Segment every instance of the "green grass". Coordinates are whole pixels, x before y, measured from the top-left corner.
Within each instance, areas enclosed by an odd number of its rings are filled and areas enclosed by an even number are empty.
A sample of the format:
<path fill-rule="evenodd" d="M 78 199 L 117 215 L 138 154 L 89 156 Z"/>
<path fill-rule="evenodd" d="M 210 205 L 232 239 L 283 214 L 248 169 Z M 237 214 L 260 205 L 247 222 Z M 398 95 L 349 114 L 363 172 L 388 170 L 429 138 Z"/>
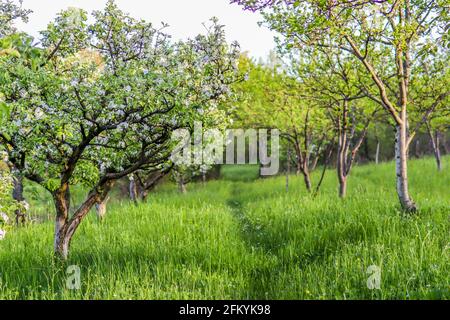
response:
<path fill-rule="evenodd" d="M 398 207 L 395 191 L 395 175 L 392 163 L 355 167 L 348 182 L 348 199 L 337 198 L 337 185 L 334 171 L 328 171 L 321 193 L 314 199 L 306 193 L 301 177 L 292 176 L 289 192 L 285 190 L 284 177 L 256 180 L 257 166 L 224 167 L 222 180 L 188 186 L 188 195 L 180 195 L 172 185 L 165 186 L 150 196 L 149 203 L 137 207 L 125 202 L 114 201 L 104 223 L 97 222 L 94 215 L 90 215 L 77 232 L 72 245 L 69 263 L 81 267 L 81 290 L 66 290 L 65 285 L 65 267 L 54 263 L 52 257 L 52 223 L 46 222 L 11 231 L 5 240 L 0 242 L 0 299 L 293 299 L 450 299 L 449 221 L 450 207 L 449 187 L 450 177 L 450 157 L 445 157 L 442 172 L 438 174 L 432 159 L 410 161 L 410 176 L 411 192 L 420 208 L 420 215 L 413 217 L 402 217 Z M 366 285 L 367 277 L 366 270 L 371 264 L 381 267 L 381 290 L 369 290 Z M 42 205 L 41 212 L 52 210 Z"/>

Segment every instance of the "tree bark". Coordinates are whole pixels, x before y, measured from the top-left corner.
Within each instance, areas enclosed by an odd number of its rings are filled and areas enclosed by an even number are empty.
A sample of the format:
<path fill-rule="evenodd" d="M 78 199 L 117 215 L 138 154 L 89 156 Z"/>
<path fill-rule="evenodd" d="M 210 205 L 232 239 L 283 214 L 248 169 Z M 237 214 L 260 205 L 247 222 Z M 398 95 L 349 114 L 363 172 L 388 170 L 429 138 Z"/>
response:
<path fill-rule="evenodd" d="M 407 147 L 407 130 L 405 122 L 396 126 L 395 156 L 396 168 L 397 192 L 400 203 L 403 209 L 407 212 L 413 213 L 417 210 L 416 206 L 409 194 L 408 186 L 407 165 L 408 152 Z"/>
<path fill-rule="evenodd" d="M 181 176 L 178 181 L 178 183 L 179 191 L 184 194 L 187 193 L 186 186 L 184 180 L 183 176 L 182 178 Z"/>
<path fill-rule="evenodd" d="M 343 124 L 339 134 L 338 142 L 337 161 L 336 166 L 337 174 L 339 185 L 339 197 L 344 198 L 346 195 L 346 170 L 345 166 L 347 157 L 346 152 L 347 139 L 347 135 L 345 126 L 346 122 L 345 113 L 345 107 L 344 109 Z"/>
<path fill-rule="evenodd" d="M 291 160 L 291 153 L 290 148 L 288 145 L 287 156 L 287 160 L 286 165 L 287 163 L 286 176 L 286 192 L 290 191 L 289 190 L 289 180 Z"/>
<path fill-rule="evenodd" d="M 130 177 L 129 188 L 129 195 L 131 200 L 136 204 L 137 204 L 138 198 L 137 185 L 136 180 L 137 179 L 132 176 Z"/>
<path fill-rule="evenodd" d="M 414 151 L 414 155 L 417 159 L 421 158 L 420 147 L 420 141 L 418 137 L 417 136 L 415 143 Z"/>
<path fill-rule="evenodd" d="M 55 228 L 54 235 L 54 249 L 55 255 L 64 260 L 66 259 L 68 255 L 69 245 L 65 239 L 65 237 L 67 230 L 67 225 L 69 213 L 70 203 L 70 190 L 68 184 L 63 184 L 59 189 L 54 192 L 53 197 L 54 202 L 56 211 Z"/>
<path fill-rule="evenodd" d="M 305 168 L 302 172 L 304 179 L 305 185 L 308 192 L 311 192 L 311 187 L 312 189 L 310 175 L 308 168 Z"/>
<path fill-rule="evenodd" d="M 101 200 L 97 203 L 95 205 L 96 210 L 98 219 L 101 221 L 102 221 L 106 214 L 107 208 L 107 204 L 110 199 L 110 197 L 107 197 L 103 200 Z"/>
<path fill-rule="evenodd" d="M 429 124 L 427 122 L 427 129 L 430 139 L 437 166 L 438 171 L 441 171 L 441 157 L 440 148 L 439 133 L 437 130 L 433 135 L 433 132 Z"/>
<path fill-rule="evenodd" d="M 346 157 L 344 145 L 345 137 L 341 136 L 339 140 L 338 147 L 337 164 L 336 166 L 339 185 L 339 197 L 343 198 L 346 196 L 347 182 L 346 170 L 345 165 L 346 161 Z"/>
<path fill-rule="evenodd" d="M 379 160 L 380 148 L 380 142 L 377 138 L 376 143 L 376 147 L 375 162 L 377 164 L 379 164 Z"/>
<path fill-rule="evenodd" d="M 202 171 L 202 182 L 204 186 L 206 183 L 206 172 L 204 171 Z"/>
<path fill-rule="evenodd" d="M 13 167 L 12 171 L 13 179 L 13 187 L 12 196 L 14 200 L 20 203 L 24 202 L 25 200 L 23 193 L 23 177 L 18 170 Z M 16 210 L 15 211 L 15 217 L 16 223 L 18 226 L 21 222 L 23 225 L 26 221 L 26 213 L 21 210 L 22 209 L 18 209 Z"/>
<path fill-rule="evenodd" d="M 311 182 L 309 170 L 308 165 L 308 158 L 306 154 L 305 153 L 305 157 L 302 153 L 302 151 L 300 145 L 296 142 L 294 145 L 296 154 L 297 164 L 297 170 L 296 174 L 299 175 L 300 173 L 303 175 L 305 186 L 308 192 L 311 192 Z"/>
<path fill-rule="evenodd" d="M 69 219 L 70 199 L 70 192 L 68 183 L 63 184 L 53 193 L 53 197 L 56 210 L 54 247 L 55 256 L 65 261 L 68 257 L 71 241 L 74 234 L 81 222 L 92 208 L 96 204 L 104 201 L 115 182 L 111 180 L 104 182 L 95 188 L 88 194 L 87 198 Z"/>
<path fill-rule="evenodd" d="M 346 178 L 345 176 L 340 179 L 339 180 L 339 197 L 344 198 L 345 198 L 347 190 L 347 176 Z"/>

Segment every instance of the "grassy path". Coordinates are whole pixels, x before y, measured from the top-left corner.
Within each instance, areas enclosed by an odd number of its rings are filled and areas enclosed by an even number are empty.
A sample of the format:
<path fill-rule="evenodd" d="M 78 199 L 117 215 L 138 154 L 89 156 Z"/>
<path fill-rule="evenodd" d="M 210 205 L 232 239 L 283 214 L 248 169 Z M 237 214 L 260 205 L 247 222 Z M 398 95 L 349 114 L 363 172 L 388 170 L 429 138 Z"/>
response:
<path fill-rule="evenodd" d="M 392 163 L 378 166 L 355 167 L 349 182 L 349 197 L 343 201 L 336 196 L 336 181 L 333 171 L 327 175 L 320 195 L 313 199 L 305 191 L 300 177 L 292 177 L 289 192 L 284 189 L 284 177 L 256 180 L 255 172 L 244 168 L 230 168 L 223 180 L 210 182 L 206 185 L 190 185 L 188 194 L 180 195 L 173 186 L 165 186 L 150 197 L 148 204 L 134 206 L 127 202 L 113 202 L 104 223 L 99 223 L 92 214 L 83 223 L 74 240 L 69 264 L 80 266 L 82 286 L 80 290 L 71 291 L 66 288 L 66 268 L 52 263 L 52 222 L 48 221 L 11 231 L 0 244 L 0 299 L 228 299 L 367 299 L 450 298 L 450 241 L 450 199 L 448 195 L 449 170 L 438 174 L 431 159 L 411 162 L 412 192 L 421 207 L 420 215 L 413 218 L 400 217 L 392 183 L 394 174 Z M 380 290 L 369 290 L 366 285 L 368 275 L 365 270 L 373 264 L 382 269 Z M 444 168 L 450 167 L 450 157 L 445 157 Z M 52 209 L 41 207 L 39 211 L 48 212 Z"/>

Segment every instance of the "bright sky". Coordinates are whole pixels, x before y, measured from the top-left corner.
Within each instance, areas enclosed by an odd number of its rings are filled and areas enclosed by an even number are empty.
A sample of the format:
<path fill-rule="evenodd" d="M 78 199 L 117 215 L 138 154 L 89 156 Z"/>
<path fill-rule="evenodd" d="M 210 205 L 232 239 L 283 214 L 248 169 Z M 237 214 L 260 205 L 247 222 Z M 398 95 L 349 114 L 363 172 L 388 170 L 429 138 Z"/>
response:
<path fill-rule="evenodd" d="M 235 40 L 239 42 L 243 51 L 249 51 L 250 55 L 256 58 L 266 58 L 270 50 L 275 47 L 272 33 L 264 27 L 259 27 L 257 22 L 262 20 L 260 15 L 256 13 L 244 12 L 240 6 L 228 4 L 230 0 L 118 0 L 116 2 L 121 9 L 137 18 L 142 18 L 157 25 L 162 21 L 171 25 L 166 31 L 176 39 L 183 39 L 194 36 L 205 31 L 202 24 L 214 16 L 218 17 L 221 24 L 225 24 L 227 37 L 230 42 Z M 52 20 L 58 12 L 69 7 L 83 8 L 89 12 L 93 10 L 102 9 L 107 0 L 23 0 L 23 7 L 33 10 L 28 24 L 18 23 L 18 28 L 36 37 L 39 31 L 45 28 L 48 22 Z"/>

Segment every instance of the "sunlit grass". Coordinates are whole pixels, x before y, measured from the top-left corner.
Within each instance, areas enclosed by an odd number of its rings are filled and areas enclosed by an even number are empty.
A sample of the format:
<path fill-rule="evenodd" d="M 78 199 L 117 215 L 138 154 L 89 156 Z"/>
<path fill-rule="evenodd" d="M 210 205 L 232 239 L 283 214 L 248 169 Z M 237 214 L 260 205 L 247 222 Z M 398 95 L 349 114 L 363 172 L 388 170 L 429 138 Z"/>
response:
<path fill-rule="evenodd" d="M 0 242 L 0 299 L 234 299 L 381 299 L 450 298 L 449 222 L 450 206 L 450 157 L 445 157 L 442 173 L 437 173 L 433 159 L 410 161 L 411 193 L 421 209 L 417 217 L 402 217 L 395 193 L 395 175 L 392 163 L 355 167 L 349 179 L 348 199 L 338 199 L 335 171 L 329 170 L 320 193 L 316 198 L 306 193 L 301 177 L 293 176 L 287 193 L 284 177 L 256 180 L 258 168 L 253 166 L 227 167 L 222 171 L 224 180 L 189 185 L 187 195 L 180 195 L 173 186 L 166 186 L 150 196 L 148 203 L 136 206 L 122 200 L 113 202 L 105 222 L 100 224 L 92 213 L 84 222 L 74 238 L 69 264 L 81 267 L 81 290 L 67 290 L 65 286 L 65 267 L 52 262 L 52 223 L 48 221 L 10 232 L 5 240 Z M 381 267 L 381 289 L 368 290 L 366 270 L 371 264 Z M 44 204 L 38 210 L 52 213 L 51 204 Z"/>

